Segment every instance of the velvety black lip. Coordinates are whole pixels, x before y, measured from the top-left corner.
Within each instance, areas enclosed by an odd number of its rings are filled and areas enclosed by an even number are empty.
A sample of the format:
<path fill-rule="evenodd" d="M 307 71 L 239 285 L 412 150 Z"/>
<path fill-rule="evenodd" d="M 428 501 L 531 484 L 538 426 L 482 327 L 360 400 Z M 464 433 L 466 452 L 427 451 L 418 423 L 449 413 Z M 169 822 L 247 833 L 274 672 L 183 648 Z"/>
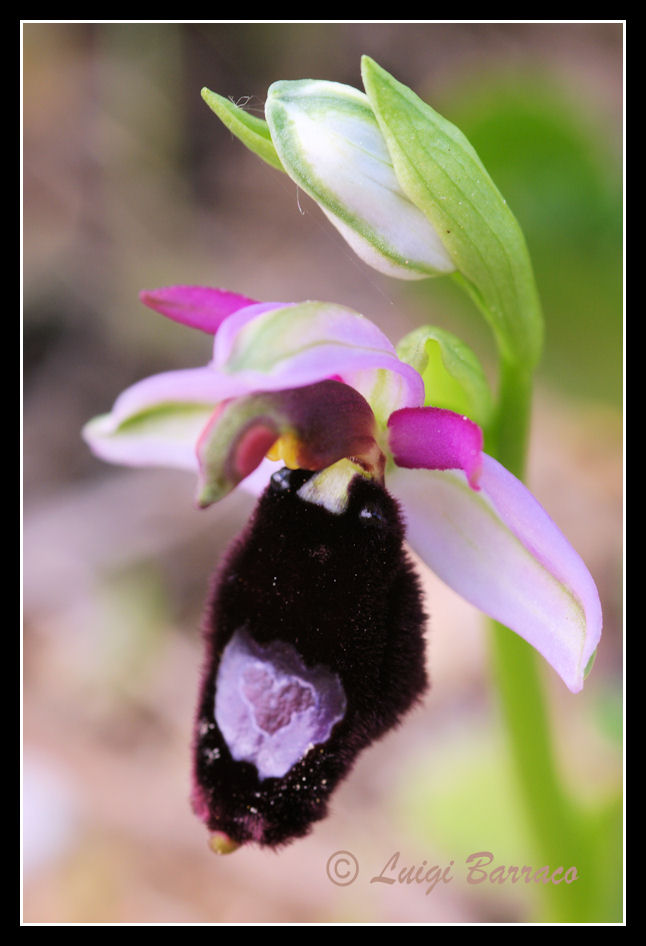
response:
<path fill-rule="evenodd" d="M 397 504 L 381 485 L 358 475 L 350 485 L 348 509 L 340 516 L 300 499 L 296 492 L 311 474 L 304 471 L 279 471 L 261 498 L 249 525 L 231 547 L 216 577 L 205 623 L 206 656 L 194 736 L 194 808 L 210 829 L 224 832 L 237 843 L 252 841 L 274 847 L 306 834 L 314 822 L 325 816 L 330 793 L 349 772 L 359 752 L 398 723 L 426 689 L 423 633 L 426 622 L 419 582 L 403 547 L 404 529 Z M 260 779 L 253 763 L 234 760 L 214 718 L 215 683 L 221 654 L 236 630 L 243 628 L 259 645 L 281 640 L 295 648 L 309 669 L 321 664 L 339 677 L 347 699 L 347 710 L 324 744 L 315 746 L 281 778 Z"/>

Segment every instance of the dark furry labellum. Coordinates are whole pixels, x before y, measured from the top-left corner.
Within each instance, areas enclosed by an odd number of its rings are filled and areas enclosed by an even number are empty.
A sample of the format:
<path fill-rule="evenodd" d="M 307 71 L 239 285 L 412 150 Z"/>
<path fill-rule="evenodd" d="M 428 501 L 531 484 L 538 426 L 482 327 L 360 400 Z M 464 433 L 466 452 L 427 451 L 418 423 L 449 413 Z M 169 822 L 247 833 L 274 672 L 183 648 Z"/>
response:
<path fill-rule="evenodd" d="M 298 490 L 312 474 L 285 469 L 274 475 L 245 531 L 233 544 L 217 576 L 207 616 L 205 664 L 194 737 L 194 810 L 212 832 L 221 832 L 238 845 L 249 841 L 275 847 L 307 834 L 313 823 L 324 817 L 331 792 L 349 772 L 360 751 L 398 723 L 426 689 L 423 634 L 425 619 L 418 580 L 403 547 L 404 531 L 397 504 L 380 484 L 358 475 L 351 481 L 346 510 L 339 515 L 299 497 Z"/>

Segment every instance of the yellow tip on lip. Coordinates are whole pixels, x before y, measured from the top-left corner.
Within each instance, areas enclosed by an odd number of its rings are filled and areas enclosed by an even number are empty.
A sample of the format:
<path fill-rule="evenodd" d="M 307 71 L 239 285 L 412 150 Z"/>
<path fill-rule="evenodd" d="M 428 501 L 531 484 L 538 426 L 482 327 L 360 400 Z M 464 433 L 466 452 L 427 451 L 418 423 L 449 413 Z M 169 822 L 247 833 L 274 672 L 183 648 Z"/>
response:
<path fill-rule="evenodd" d="M 216 854 L 221 855 L 232 853 L 240 847 L 238 843 L 234 841 L 224 832 L 216 831 L 210 835 L 208 843 L 210 849 Z"/>

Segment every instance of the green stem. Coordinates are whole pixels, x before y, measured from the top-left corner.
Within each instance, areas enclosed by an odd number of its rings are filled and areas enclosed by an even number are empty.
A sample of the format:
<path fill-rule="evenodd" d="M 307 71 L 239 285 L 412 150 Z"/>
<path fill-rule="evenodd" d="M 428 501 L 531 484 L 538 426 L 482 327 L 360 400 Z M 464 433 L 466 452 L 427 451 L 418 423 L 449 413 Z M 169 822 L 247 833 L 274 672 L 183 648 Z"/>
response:
<path fill-rule="evenodd" d="M 598 869 L 588 845 L 582 819 L 564 791 L 554 750 L 550 722 L 535 653 L 524 641 L 505 627 L 493 622 L 493 659 L 502 714 L 526 820 L 535 841 L 534 850 L 540 861 L 535 867 L 550 866 L 550 873 L 558 868 L 576 867 L 579 880 L 567 886 L 544 885 L 541 889 L 547 913 L 543 920 L 571 922 L 588 922 L 594 919 Z"/>
<path fill-rule="evenodd" d="M 535 652 L 525 641 L 499 624 L 493 624 L 493 657 L 502 712 L 526 817 L 535 839 L 542 866 L 549 864 L 552 871 L 559 867 L 576 866 L 580 879 L 569 885 L 542 885 L 550 920 L 590 921 L 594 908 L 594 891 L 597 887 L 594 866 L 580 817 L 564 791 L 554 750 L 550 722 Z M 507 362 L 502 362 L 497 421 L 494 433 L 494 448 L 497 459 L 519 478 L 523 477 L 529 435 L 532 387 L 531 372 Z"/>
<path fill-rule="evenodd" d="M 524 477 L 531 419 L 532 382 L 532 371 L 524 369 L 503 358 L 501 365 L 497 416 L 494 435 L 495 439 L 495 454 L 497 459 L 511 472 L 520 479 Z"/>

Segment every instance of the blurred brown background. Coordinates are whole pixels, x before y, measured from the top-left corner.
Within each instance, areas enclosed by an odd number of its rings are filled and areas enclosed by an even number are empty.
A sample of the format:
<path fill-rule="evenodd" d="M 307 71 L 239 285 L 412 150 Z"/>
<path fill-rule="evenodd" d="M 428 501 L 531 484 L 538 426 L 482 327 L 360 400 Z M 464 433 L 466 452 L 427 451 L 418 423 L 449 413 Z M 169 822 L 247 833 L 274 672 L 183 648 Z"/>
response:
<path fill-rule="evenodd" d="M 508 922 L 541 917 L 534 889 L 467 887 L 458 867 L 472 851 L 491 850 L 499 863 L 531 863 L 532 845 L 515 797 L 489 669 L 487 632 L 480 615 L 428 575 L 430 695 L 403 727 L 366 753 L 334 799 L 331 816 L 307 838 L 278 855 L 249 849 L 218 859 L 207 850 L 205 832 L 188 808 L 189 742 L 200 661 L 199 625 L 210 572 L 252 505 L 238 495 L 203 513 L 192 508 L 192 477 L 173 471 L 135 471 L 106 467 L 91 456 L 78 434 L 85 420 L 108 409 L 123 387 L 155 371 L 205 363 L 209 339 L 171 323 L 138 304 L 137 291 L 180 282 L 222 286 L 261 300 L 321 299 L 347 304 L 376 321 L 393 339 L 430 321 L 460 333 L 491 367 L 494 353 L 480 318 L 447 282 L 396 283 L 362 265 L 307 197 L 235 141 L 199 98 L 204 85 L 262 114 L 265 91 L 274 79 L 328 78 L 360 87 L 359 56 L 369 54 L 468 134 L 525 229 L 545 307 L 548 345 L 539 371 L 529 484 L 589 565 L 602 595 L 606 630 L 593 675 L 576 698 L 545 670 L 565 776 L 591 806 L 618 789 L 621 772 L 621 529 L 622 253 L 621 248 L 622 24 L 475 24 L 464 23 L 185 23 L 24 23 L 24 917 L 27 922 L 107 923 Z M 396 850 L 402 866 L 456 863 L 454 882 L 425 896 L 425 887 L 369 884 Z M 337 887 L 326 878 L 326 859 L 341 848 L 355 853 L 361 872 L 352 886 Z"/>

